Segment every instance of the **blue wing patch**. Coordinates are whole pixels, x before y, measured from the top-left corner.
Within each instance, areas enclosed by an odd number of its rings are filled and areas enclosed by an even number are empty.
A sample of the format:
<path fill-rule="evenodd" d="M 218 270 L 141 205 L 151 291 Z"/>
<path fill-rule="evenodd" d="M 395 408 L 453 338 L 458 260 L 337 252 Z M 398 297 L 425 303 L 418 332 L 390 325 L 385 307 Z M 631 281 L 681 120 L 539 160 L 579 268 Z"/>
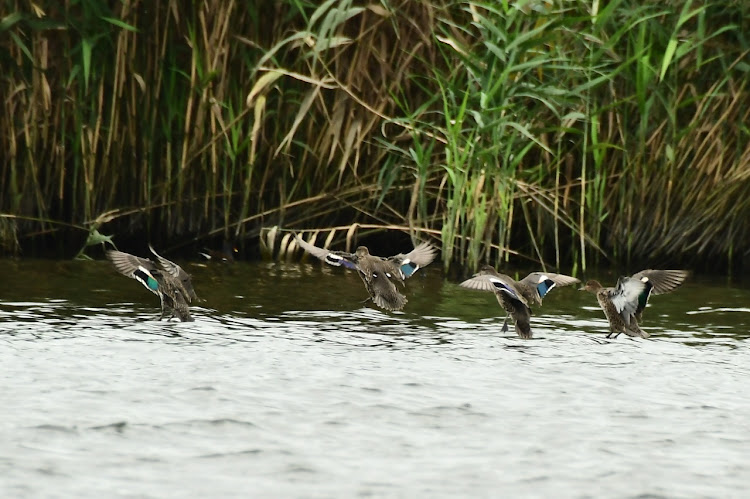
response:
<path fill-rule="evenodd" d="M 549 279 L 545 279 L 537 284 L 537 288 L 540 298 L 543 298 L 555 285 L 554 281 Z"/>
<path fill-rule="evenodd" d="M 343 259 L 341 263 L 341 265 L 345 267 L 346 268 L 353 270 L 357 270 L 357 265 L 349 260 Z"/>
<path fill-rule="evenodd" d="M 352 270 L 356 270 L 357 268 L 356 264 L 335 253 L 327 253 L 324 260 L 328 264 L 334 266 L 342 266 Z"/>
<path fill-rule="evenodd" d="M 400 267 L 401 271 L 403 274 L 404 278 L 407 278 L 414 274 L 420 267 L 420 266 L 413 262 L 407 260 L 407 261 L 403 263 Z"/>

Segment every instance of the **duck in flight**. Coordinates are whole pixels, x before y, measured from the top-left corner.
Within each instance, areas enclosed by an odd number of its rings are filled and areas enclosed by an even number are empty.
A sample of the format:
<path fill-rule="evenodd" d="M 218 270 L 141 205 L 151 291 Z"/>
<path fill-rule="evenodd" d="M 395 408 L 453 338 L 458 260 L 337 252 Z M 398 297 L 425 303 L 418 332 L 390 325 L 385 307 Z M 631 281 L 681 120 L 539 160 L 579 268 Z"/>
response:
<path fill-rule="evenodd" d="M 506 275 L 498 273 L 492 266 L 485 265 L 473 277 L 462 282 L 460 286 L 467 288 L 494 292 L 499 303 L 507 313 L 502 329 L 503 332 L 507 331 L 508 316 L 513 319 L 517 336 L 526 339 L 532 338 L 532 332 L 530 327 L 531 305 L 542 305 L 542 300 L 550 290 L 557 286 L 565 286 L 580 282 L 578 279 L 566 275 L 542 272 L 532 272 L 522 280 L 517 281 Z"/>
<path fill-rule="evenodd" d="M 690 273 L 683 270 L 653 270 L 649 269 L 637 273 L 629 277 L 625 276 L 619 278 L 616 287 L 604 287 L 597 280 L 589 280 L 580 290 L 591 292 L 596 295 L 599 304 L 608 320 L 610 332 L 606 338 L 616 337 L 622 333 L 632 337 L 647 338 L 651 335 L 640 328 L 643 312 L 651 295 L 656 295 L 670 292 L 682 284 Z"/>
<path fill-rule="evenodd" d="M 307 252 L 330 265 L 341 266 L 358 272 L 372 301 L 378 306 L 386 310 L 394 311 L 403 309 L 408 300 L 397 288 L 396 284 L 404 285 L 404 281 L 416 273 L 419 269 L 428 265 L 433 261 L 437 253 L 437 249 L 427 243 L 422 243 L 407 254 L 399 254 L 389 257 L 382 257 L 371 255 L 367 247 L 359 246 L 354 253 L 350 253 L 339 251 L 332 251 L 314 246 L 295 235 L 297 243 Z"/>
<path fill-rule="evenodd" d="M 107 250 L 106 255 L 118 272 L 139 282 L 151 292 L 159 296 L 162 310 L 160 320 L 168 315 L 168 318 L 176 317 L 185 322 L 194 320 L 190 314 L 189 306 L 193 299 L 198 299 L 189 274 L 177 264 L 161 256 L 149 245 L 151 251 L 159 263 L 158 267 L 152 260 L 135 256 L 127 253 L 115 250 Z"/>

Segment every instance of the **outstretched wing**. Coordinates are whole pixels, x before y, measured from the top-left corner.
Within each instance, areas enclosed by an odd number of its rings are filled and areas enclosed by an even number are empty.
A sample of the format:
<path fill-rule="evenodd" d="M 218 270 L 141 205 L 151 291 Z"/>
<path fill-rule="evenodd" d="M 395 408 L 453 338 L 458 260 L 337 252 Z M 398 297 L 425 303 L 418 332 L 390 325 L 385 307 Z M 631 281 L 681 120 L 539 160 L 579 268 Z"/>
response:
<path fill-rule="evenodd" d="M 648 269 L 635 274 L 631 277 L 645 282 L 649 282 L 653 287 L 652 293 L 656 295 L 666 293 L 671 291 L 682 284 L 689 275 L 689 271 L 679 270 L 654 270 Z"/>
<path fill-rule="evenodd" d="M 156 252 L 153 247 L 149 244 L 149 248 L 156 258 L 163 269 L 170 275 L 182 284 L 186 298 L 189 304 L 193 299 L 197 299 L 197 296 L 192 285 L 191 276 L 181 267 L 177 264 L 163 257 Z"/>
<path fill-rule="evenodd" d="M 682 270 L 654 270 L 648 269 L 635 274 L 631 277 L 644 283 L 644 291 L 640 294 L 638 305 L 635 316 L 639 323 L 642 319 L 642 314 L 647 304 L 651 294 L 663 294 L 671 291 L 683 283 L 688 276 L 690 272 Z"/>
<path fill-rule="evenodd" d="M 353 270 L 357 270 L 356 257 L 354 254 L 344 252 L 332 251 L 318 247 L 308 243 L 295 234 L 296 243 L 308 253 L 330 265 L 337 266 L 342 266 Z"/>
<path fill-rule="evenodd" d="M 562 274 L 539 272 L 533 272 L 519 282 L 524 284 L 536 288 L 539 294 L 539 299 L 543 298 L 550 290 L 556 286 L 565 286 L 574 284 L 580 282 L 580 280 L 576 278 Z"/>
<path fill-rule="evenodd" d="M 492 281 L 490 280 L 490 276 L 481 273 L 481 272 L 476 274 L 472 277 L 460 283 L 459 285 L 466 288 L 471 289 L 491 292 L 495 292 L 496 288 Z"/>
<path fill-rule="evenodd" d="M 155 263 L 148 259 L 135 256 L 130 254 L 115 250 L 108 250 L 105 254 L 115 267 L 117 271 L 126 276 L 132 278 L 132 274 L 140 267 L 150 271 L 157 269 Z"/>
<path fill-rule="evenodd" d="M 518 290 L 513 279 L 508 276 L 497 273 L 492 267 L 486 266 L 470 279 L 461 282 L 460 286 L 471 289 L 487 291 L 491 291 L 497 294 L 502 293 L 514 299 L 519 301 L 528 307 L 528 302 Z"/>
<path fill-rule="evenodd" d="M 142 283 L 148 289 L 155 294 L 159 295 L 159 284 L 156 278 L 158 274 L 158 270 L 155 264 L 150 260 L 115 250 L 109 250 L 105 253 L 107 258 L 111 261 L 118 272 L 130 278 L 132 278 Z"/>
<path fill-rule="evenodd" d="M 149 248 L 151 252 L 152 252 L 163 269 L 167 271 L 171 276 L 179 279 L 183 275 L 188 275 L 180 266 L 173 262 L 163 257 L 157 253 L 153 247 L 149 243 Z"/>
<path fill-rule="evenodd" d="M 400 268 L 404 278 L 408 278 L 421 268 L 430 264 L 435 258 L 437 254 L 437 249 L 428 243 L 422 243 L 408 253 L 395 255 L 386 259 L 396 266 Z"/>

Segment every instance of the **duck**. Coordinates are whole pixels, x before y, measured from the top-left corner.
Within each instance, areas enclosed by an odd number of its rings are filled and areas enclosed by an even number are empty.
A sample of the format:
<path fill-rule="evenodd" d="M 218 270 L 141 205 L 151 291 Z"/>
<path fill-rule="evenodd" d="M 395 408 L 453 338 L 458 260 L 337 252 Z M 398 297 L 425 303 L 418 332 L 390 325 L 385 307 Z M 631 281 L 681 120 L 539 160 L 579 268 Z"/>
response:
<path fill-rule="evenodd" d="M 161 314 L 160 319 L 176 317 L 183 322 L 194 322 L 189 310 L 189 305 L 197 296 L 192 283 L 191 276 L 177 264 L 161 256 L 149 245 L 151 251 L 159 263 L 158 267 L 152 260 L 116 250 L 108 250 L 105 254 L 119 273 L 136 280 L 153 293 L 159 296 L 161 304 Z"/>
<path fill-rule="evenodd" d="M 651 295 L 656 295 L 670 292 L 682 284 L 690 274 L 686 270 L 660 270 L 648 269 L 636 273 L 629 277 L 625 276 L 619 277 L 616 287 L 605 287 L 599 282 L 595 280 L 589 280 L 579 290 L 594 293 L 608 321 L 610 332 L 606 338 L 617 338 L 621 332 L 631 337 L 649 338 L 651 334 L 641 329 L 642 315 Z"/>
<path fill-rule="evenodd" d="M 571 285 L 581 281 L 576 278 L 561 274 L 542 272 L 532 272 L 519 281 L 500 273 L 493 267 L 485 264 L 476 275 L 460 283 L 460 286 L 471 289 L 494 292 L 498 302 L 507 313 L 501 331 L 506 332 L 509 317 L 513 319 L 516 333 L 521 339 L 529 339 L 533 337 L 530 325 L 531 305 L 541 305 L 543 299 L 554 287 Z"/>
<path fill-rule="evenodd" d="M 353 254 L 340 251 L 332 251 L 312 245 L 296 235 L 297 244 L 308 253 L 332 266 L 340 266 L 357 271 L 364 284 L 369 296 L 368 300 L 372 300 L 374 304 L 383 309 L 390 311 L 401 311 L 409 300 L 397 289 L 396 283 L 405 286 L 404 281 L 415 274 L 419 269 L 428 265 L 434 260 L 437 254 L 437 249 L 428 243 L 421 243 L 408 253 L 395 255 L 390 257 L 381 257 L 370 254 L 369 249 L 365 246 L 358 246 Z"/>
<path fill-rule="evenodd" d="M 205 248 L 203 252 L 198 253 L 207 260 L 213 261 L 217 261 L 231 264 L 235 262 L 234 254 L 238 253 L 238 248 L 230 243 L 227 239 L 222 244 L 222 250 L 216 250 Z"/>

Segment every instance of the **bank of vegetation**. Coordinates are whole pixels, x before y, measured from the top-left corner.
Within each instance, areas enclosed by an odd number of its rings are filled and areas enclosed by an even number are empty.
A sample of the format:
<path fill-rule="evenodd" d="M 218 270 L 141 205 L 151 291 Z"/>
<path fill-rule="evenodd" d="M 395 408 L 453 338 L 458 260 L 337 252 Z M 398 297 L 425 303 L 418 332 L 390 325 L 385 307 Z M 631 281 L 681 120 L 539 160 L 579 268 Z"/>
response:
<path fill-rule="evenodd" d="M 692 2 L 616 0 L 604 2 L 550 0 L 492 1 L 436 0 L 364 1 L 147 1 L 0 0 L 0 96 L 0 245 L 4 253 L 76 252 L 89 235 L 115 235 L 116 243 L 139 238 L 171 249 L 231 239 L 253 248 L 264 229 L 322 230 L 319 238 L 352 239 L 352 223 L 358 236 L 384 229 L 406 232 L 441 245 L 444 264 L 474 267 L 481 261 L 535 260 L 575 271 L 597 263 L 671 262 L 734 265 L 750 252 L 750 39 L 750 6 L 742 0 Z"/>

